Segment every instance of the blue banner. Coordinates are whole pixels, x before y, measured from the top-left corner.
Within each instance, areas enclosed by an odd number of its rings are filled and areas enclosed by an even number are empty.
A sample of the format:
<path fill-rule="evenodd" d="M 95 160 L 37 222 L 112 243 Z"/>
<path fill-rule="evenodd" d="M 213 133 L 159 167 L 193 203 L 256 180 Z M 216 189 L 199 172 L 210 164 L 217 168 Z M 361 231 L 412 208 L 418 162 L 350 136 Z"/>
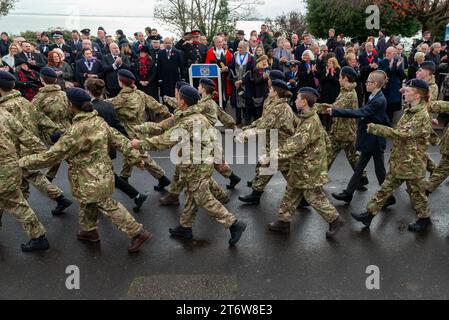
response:
<path fill-rule="evenodd" d="M 215 64 L 195 64 L 191 66 L 191 73 L 193 78 L 215 78 L 219 77 L 219 67 Z"/>

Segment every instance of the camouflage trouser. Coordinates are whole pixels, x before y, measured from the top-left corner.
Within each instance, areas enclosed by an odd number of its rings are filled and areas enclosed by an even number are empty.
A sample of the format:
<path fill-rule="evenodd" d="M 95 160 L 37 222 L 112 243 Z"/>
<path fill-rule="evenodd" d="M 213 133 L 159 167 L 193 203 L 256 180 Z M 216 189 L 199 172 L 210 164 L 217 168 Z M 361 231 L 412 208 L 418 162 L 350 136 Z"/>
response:
<path fill-rule="evenodd" d="M 426 189 L 431 192 L 435 191 L 448 176 L 449 174 L 449 155 L 445 155 L 443 154 L 439 164 L 438 165 L 433 171 L 432 175 L 429 179 L 429 180 L 426 184 Z"/>
<path fill-rule="evenodd" d="M 400 179 L 387 175 L 380 189 L 369 202 L 367 206 L 367 211 L 374 215 L 378 214 L 382 209 L 386 202 L 391 196 L 395 190 L 396 190 L 405 182 L 407 187 L 407 191 L 410 197 L 412 205 L 419 218 L 426 218 L 430 217 L 430 211 L 428 207 L 428 200 L 425 189 L 425 182 L 424 178 L 409 180 Z"/>
<path fill-rule="evenodd" d="M 0 194 L 0 208 L 3 213 L 3 209 L 4 210 L 11 213 L 21 224 L 23 229 L 31 240 L 39 237 L 45 235 L 46 231 L 43 225 L 41 224 L 36 215 L 29 205 L 27 201 L 20 190 L 16 190 L 16 191 Z"/>
<path fill-rule="evenodd" d="M 143 159 L 145 163 L 145 169 L 157 180 L 165 176 L 165 171 L 158 165 L 154 159 L 152 159 L 150 155 L 146 155 Z M 122 177 L 128 178 L 131 176 L 133 167 L 126 159 L 123 162 L 123 164 L 122 169 L 120 175 Z"/>
<path fill-rule="evenodd" d="M 179 176 L 180 172 L 179 171 L 179 166 L 176 166 L 174 175 L 173 175 L 170 186 L 168 188 L 169 193 L 180 195 L 183 190 L 185 187 L 185 183 L 182 182 Z M 228 198 L 228 197 L 227 193 L 223 190 L 213 178 L 211 178 L 210 186 L 210 190 L 215 198 L 220 201 Z M 216 170 L 217 169 L 217 165 L 215 165 Z M 228 168 L 230 167 L 226 165 Z M 232 169 L 231 172 L 232 174 Z"/>
<path fill-rule="evenodd" d="M 97 229 L 98 223 L 97 215 L 99 211 L 109 217 L 113 223 L 115 225 L 122 231 L 128 235 L 128 237 L 132 238 L 140 234 L 143 228 L 142 224 L 138 223 L 123 205 L 112 198 L 108 198 L 99 202 L 86 204 L 87 203 L 80 203 L 79 221 L 81 230 L 84 231 L 92 231 Z"/>
<path fill-rule="evenodd" d="M 338 212 L 332 204 L 328 200 L 321 187 L 313 189 L 302 189 L 288 185 L 287 184 L 286 190 L 281 203 L 278 215 L 278 220 L 285 222 L 291 222 L 298 206 L 303 197 L 328 223 L 334 222 L 339 216 Z"/>
<path fill-rule="evenodd" d="M 21 189 L 26 199 L 29 195 L 29 183 L 31 183 L 34 187 L 47 196 L 51 199 L 55 199 L 59 197 L 59 196 L 63 194 L 62 190 L 52 184 L 42 172 L 38 171 L 23 170 L 23 177 Z"/>
<path fill-rule="evenodd" d="M 236 220 L 235 216 L 228 211 L 213 195 L 210 189 L 211 181 L 211 177 L 205 177 L 200 180 L 198 186 L 198 181 L 195 181 L 195 185 L 190 186 L 188 181 L 185 193 L 185 203 L 183 212 L 180 218 L 180 225 L 187 228 L 191 228 L 195 222 L 197 210 L 200 208 L 204 209 L 208 215 L 227 228 L 229 228 L 234 224 Z"/>
<path fill-rule="evenodd" d="M 56 176 L 60 167 L 61 163 L 56 163 L 58 164 L 51 166 L 53 167 L 50 167 L 46 174 L 47 177 L 52 178 L 54 179 Z"/>
<path fill-rule="evenodd" d="M 330 169 L 333 163 L 337 157 L 340 152 L 340 151 L 344 150 L 347 158 L 354 171 L 354 169 L 359 159 L 356 149 L 355 142 L 347 141 L 340 141 L 332 140 L 331 138 L 331 150 L 329 155 L 328 153 L 328 168 Z"/>
<path fill-rule="evenodd" d="M 429 154 L 426 153 L 427 161 L 426 168 L 427 172 L 431 172 L 433 175 L 433 173 L 436 169 L 436 167 L 437 167 L 435 163 L 431 158 L 429 155 Z"/>
<path fill-rule="evenodd" d="M 258 163 L 257 162 L 256 169 L 256 175 L 252 182 L 252 189 L 255 191 L 260 192 L 264 192 L 265 188 L 268 184 L 273 176 L 274 175 L 261 175 L 260 171 L 263 166 Z M 290 164 L 289 161 L 283 160 L 279 160 L 278 165 L 278 169 L 282 174 L 287 181 L 287 179 L 288 173 L 290 168 Z"/>

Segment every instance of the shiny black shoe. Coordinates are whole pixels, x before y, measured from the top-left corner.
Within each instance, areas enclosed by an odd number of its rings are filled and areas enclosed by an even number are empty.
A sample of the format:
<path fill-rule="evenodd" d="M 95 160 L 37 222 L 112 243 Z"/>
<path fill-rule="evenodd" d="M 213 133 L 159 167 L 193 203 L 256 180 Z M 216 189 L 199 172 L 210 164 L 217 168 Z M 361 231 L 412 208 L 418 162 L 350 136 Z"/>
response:
<path fill-rule="evenodd" d="M 345 191 L 342 191 L 344 192 L 338 194 L 334 193 L 332 193 L 332 197 L 340 201 L 343 201 L 347 203 L 348 204 L 350 204 L 353 198 L 353 196 Z"/>
<path fill-rule="evenodd" d="M 250 204 L 254 204 L 256 205 L 260 204 L 260 199 L 263 193 L 263 192 L 254 191 L 254 189 L 251 194 L 244 196 L 239 196 L 239 200 L 246 203 Z"/>
<path fill-rule="evenodd" d="M 396 200 L 394 196 L 391 196 L 387 201 L 383 207 L 381 208 L 384 210 L 391 206 L 395 205 L 396 204 Z"/>
<path fill-rule="evenodd" d="M 63 195 L 61 195 L 55 200 L 57 201 L 57 205 L 55 209 L 51 211 L 54 216 L 58 216 L 63 214 L 65 209 L 72 205 L 73 203 L 72 201 L 68 199 Z"/>
<path fill-rule="evenodd" d="M 368 212 L 366 212 L 359 214 L 351 213 L 351 215 L 355 220 L 363 223 L 366 227 L 370 227 L 371 222 L 374 217 L 375 216 Z"/>
<path fill-rule="evenodd" d="M 179 226 L 174 229 L 170 228 L 169 231 L 170 235 L 177 238 L 192 239 L 193 237 L 193 235 L 192 228 L 187 228 L 180 226 Z"/>
<path fill-rule="evenodd" d="M 158 180 L 159 182 L 160 183 L 156 186 L 154 186 L 154 190 L 157 191 L 161 192 L 165 191 L 165 187 L 169 186 L 171 183 L 171 181 L 165 176 Z"/>
<path fill-rule="evenodd" d="M 142 206 L 145 201 L 147 200 L 148 196 L 148 194 L 140 194 L 139 192 L 138 198 L 137 196 L 134 200 L 134 203 L 137 205 L 132 209 L 136 212 L 138 212 Z"/>
<path fill-rule="evenodd" d="M 232 246 L 236 244 L 240 239 L 243 233 L 246 229 L 247 225 L 245 222 L 239 221 L 237 220 L 230 228 L 231 237 L 229 241 L 229 245 Z"/>
<path fill-rule="evenodd" d="M 43 236 L 42 236 L 38 238 L 29 240 L 26 244 L 22 244 L 21 247 L 22 251 L 25 252 L 41 251 L 48 250 L 50 246 L 48 241 L 44 234 Z"/>
<path fill-rule="evenodd" d="M 408 229 L 409 231 L 414 232 L 420 232 L 424 231 L 432 225 L 430 218 L 421 219 L 421 218 L 416 221 L 416 222 L 409 224 Z"/>
<path fill-rule="evenodd" d="M 233 172 L 229 178 L 230 182 L 230 184 L 226 186 L 228 190 L 233 190 L 237 184 L 239 184 L 241 180 L 241 178 L 236 175 Z"/>

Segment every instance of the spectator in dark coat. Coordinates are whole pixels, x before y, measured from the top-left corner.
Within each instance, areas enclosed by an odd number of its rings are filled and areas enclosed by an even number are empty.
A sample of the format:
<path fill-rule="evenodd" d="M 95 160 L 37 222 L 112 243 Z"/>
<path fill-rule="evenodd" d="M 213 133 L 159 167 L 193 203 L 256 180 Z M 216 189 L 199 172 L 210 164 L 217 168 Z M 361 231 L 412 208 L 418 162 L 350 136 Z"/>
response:
<path fill-rule="evenodd" d="M 294 54 L 295 59 L 300 61 L 304 52 L 305 51 L 310 49 L 311 44 L 312 44 L 310 35 L 306 34 L 305 33 L 302 37 L 302 41 L 301 45 L 298 46 L 295 51 Z"/>
<path fill-rule="evenodd" d="M 161 92 L 161 97 L 166 96 L 175 97 L 175 86 L 177 82 L 181 80 L 181 74 L 183 65 L 182 56 L 181 52 L 173 47 L 173 42 L 172 38 L 164 38 L 164 50 L 161 51 L 159 55 L 157 68 L 158 72 L 158 76 L 159 84 Z"/>
<path fill-rule="evenodd" d="M 274 51 L 272 47 L 271 46 L 267 46 L 266 49 L 266 54 L 268 58 L 268 63 L 271 70 L 278 70 L 282 71 L 281 64 L 280 66 L 280 61 L 275 57 L 274 56 Z"/>
<path fill-rule="evenodd" d="M 320 97 L 319 102 L 322 103 L 333 104 L 338 96 L 340 92 L 340 86 L 339 82 L 340 72 L 340 66 L 336 58 L 330 58 L 327 63 L 327 65 L 323 73 L 319 75 L 320 81 Z M 322 122 L 327 131 L 330 131 L 332 123 L 330 116 L 325 114 L 320 116 Z"/>
<path fill-rule="evenodd" d="M 303 51 L 301 64 L 299 65 L 298 88 L 309 87 L 317 89 L 318 88 L 317 69 L 316 64 L 314 60 L 315 58 L 313 54 L 310 50 Z"/>
<path fill-rule="evenodd" d="M 121 55 L 119 47 L 116 43 L 112 43 L 109 47 L 111 53 L 105 56 L 104 57 L 102 63 L 102 70 L 107 89 L 108 97 L 113 97 L 117 96 L 121 89 L 119 85 L 117 76 L 120 69 L 124 69 L 131 70 L 131 64 L 128 57 Z"/>
<path fill-rule="evenodd" d="M 19 56 L 15 58 L 15 62 L 16 70 L 15 75 L 17 79 L 16 83 L 16 87 L 27 100 L 32 101 L 34 97 L 38 92 L 41 86 L 39 78 L 39 74 L 34 70 L 29 67 L 27 60 Z"/>
<path fill-rule="evenodd" d="M 391 122 L 393 122 L 394 113 L 402 108 L 402 94 L 399 92 L 402 86 L 402 82 L 405 77 L 404 66 L 402 58 L 397 57 L 397 50 L 393 47 L 389 47 L 386 51 L 386 57 L 379 64 L 379 70 L 383 71 L 387 74 L 388 78 L 388 82 L 386 86 L 383 90 L 385 96 L 387 101 L 387 114 L 389 117 Z"/>
<path fill-rule="evenodd" d="M 125 36 L 123 31 L 119 29 L 119 30 L 116 31 L 116 34 L 119 47 L 126 43 L 130 44 L 129 43 L 129 42 L 126 36 Z"/>
<path fill-rule="evenodd" d="M 380 31 L 379 29 L 379 36 L 376 48 L 378 57 L 379 59 L 383 59 L 384 55 L 385 57 L 387 47 L 386 40 L 385 35 L 386 37 L 385 31 L 381 29 Z"/>
<path fill-rule="evenodd" d="M 106 33 L 104 29 L 105 28 L 99 27 L 97 33 L 97 39 L 94 40 L 94 41 L 98 46 L 102 55 L 105 55 L 109 53 L 107 49 L 108 48 L 106 34 Z"/>
<path fill-rule="evenodd" d="M 337 41 L 336 46 L 334 52 L 339 63 L 340 64 L 342 64 L 345 58 L 345 45 L 344 36 L 345 35 L 341 34 L 337 36 Z"/>
<path fill-rule="evenodd" d="M 22 41 L 22 52 L 18 54 L 17 53 L 16 59 L 25 60 L 29 67 L 31 69 L 35 71 L 39 72 L 41 68 L 45 67 L 47 63 L 45 59 L 42 54 L 38 53 L 33 53 L 31 44 L 28 42 L 24 41 L 23 43 Z"/>
<path fill-rule="evenodd" d="M 232 53 L 236 52 L 238 50 L 238 46 L 241 41 L 246 41 L 245 38 L 245 32 L 242 30 L 238 30 L 236 34 L 236 39 L 228 44 L 230 52 Z"/>
<path fill-rule="evenodd" d="M 152 57 L 151 57 L 149 48 L 147 46 L 143 46 L 140 50 L 139 57 L 136 61 L 134 75 L 135 73 L 137 87 L 142 91 L 151 96 L 158 101 L 159 99 L 156 64 Z"/>
<path fill-rule="evenodd" d="M 359 63 L 360 67 L 361 79 L 363 85 L 364 99 L 365 104 L 368 100 L 369 94 L 366 89 L 366 81 L 372 72 L 378 69 L 379 60 L 376 54 L 372 53 L 374 48 L 372 42 L 366 42 L 365 45 L 364 51 L 359 57 Z"/>
<path fill-rule="evenodd" d="M 50 45 L 50 51 L 51 51 L 58 48 L 61 49 L 64 54 L 65 61 L 69 62 L 70 63 L 71 62 L 72 48 L 64 43 L 63 33 L 59 31 L 57 31 L 52 34 L 53 40 L 54 38 L 55 44 Z"/>
<path fill-rule="evenodd" d="M 1 34 L 0 41 L 0 52 L 1 58 L 9 53 L 9 48 L 11 43 L 9 40 L 9 36 L 6 32 L 2 32 Z"/>
<path fill-rule="evenodd" d="M 83 58 L 75 62 L 75 76 L 76 80 L 81 87 L 84 87 L 84 82 L 89 78 L 102 78 L 102 66 L 101 62 L 94 57 L 91 49 L 83 49 L 82 52 Z"/>
<path fill-rule="evenodd" d="M 330 29 L 329 32 L 329 37 L 326 43 L 326 45 L 330 52 L 334 52 L 334 51 L 337 46 L 337 40 L 335 36 L 335 29 Z"/>
<path fill-rule="evenodd" d="M 417 52 L 414 57 L 414 61 L 409 67 L 407 80 L 415 79 L 416 77 L 416 72 L 420 69 L 421 65 L 425 60 L 425 54 L 422 52 Z"/>
<path fill-rule="evenodd" d="M 257 59 L 256 63 L 256 67 L 253 71 L 252 78 L 254 82 L 253 98 L 254 104 L 254 108 L 249 111 L 252 117 L 256 120 L 261 117 L 263 109 L 263 105 L 265 100 L 268 95 L 269 88 L 268 87 L 269 73 L 268 58 L 265 54 Z"/>
<path fill-rule="evenodd" d="M 362 81 L 361 73 L 359 64 L 356 55 L 351 53 L 346 56 L 347 64 L 347 65 L 351 67 L 355 70 L 357 74 L 356 81 L 356 89 L 358 100 L 358 104 L 359 108 L 362 107 L 364 102 L 363 97 L 364 91 L 363 87 L 364 85 Z"/>

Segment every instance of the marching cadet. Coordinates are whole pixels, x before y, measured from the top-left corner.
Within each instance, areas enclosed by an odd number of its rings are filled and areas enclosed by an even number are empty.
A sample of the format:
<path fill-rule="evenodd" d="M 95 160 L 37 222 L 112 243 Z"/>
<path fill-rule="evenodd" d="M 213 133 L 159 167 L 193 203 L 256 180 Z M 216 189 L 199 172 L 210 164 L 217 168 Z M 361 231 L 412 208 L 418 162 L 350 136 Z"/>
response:
<path fill-rule="evenodd" d="M 198 91 L 202 98 L 194 108 L 198 109 L 199 113 L 205 116 L 213 128 L 219 119 L 220 120 L 234 129 L 236 125 L 232 117 L 219 107 L 213 99 L 215 84 L 211 79 L 201 79 Z M 160 203 L 163 205 L 179 205 L 179 195 L 182 191 L 183 187 L 179 185 L 179 171 L 175 169 L 175 173 L 167 195 L 160 199 Z M 230 166 L 225 163 L 223 154 L 221 163 L 214 166 L 217 171 L 224 177 L 230 180 L 230 184 L 226 188 L 232 191 L 241 180 L 232 170 Z M 211 188 L 213 195 L 221 202 L 225 204 L 229 202 L 230 200 L 226 192 L 219 187 L 215 180 L 212 179 Z M 221 146 L 217 150 L 222 151 Z M 218 129 L 216 134 L 220 134 Z"/>
<path fill-rule="evenodd" d="M 15 78 L 10 76 L 9 72 L 0 71 L 0 109 L 4 109 L 13 115 L 22 125 L 26 125 L 28 130 L 37 137 L 42 138 L 42 134 L 51 137 L 58 136 L 63 128 L 60 127 L 43 114 L 37 111 L 33 104 L 21 96 L 21 92 L 14 90 L 15 84 Z M 57 206 L 52 212 L 53 215 L 62 215 L 65 209 L 72 205 L 72 201 L 66 198 L 61 190 L 50 182 L 43 173 L 37 170 L 24 170 L 23 173 L 24 180 L 22 184 L 22 192 L 27 199 L 29 192 L 29 186 L 28 182 L 33 184 L 39 191 L 45 194 L 51 199 L 57 201 Z M 23 156 L 29 154 L 29 150 L 25 147 L 20 147 L 20 155 Z"/>
<path fill-rule="evenodd" d="M 109 146 L 120 150 L 130 163 L 143 166 L 139 153 L 133 150 L 128 139 L 111 127 L 94 111 L 90 95 L 79 87 L 66 90 L 70 104 L 69 111 L 74 114 L 73 123 L 69 130 L 60 138 L 58 142 L 47 151 L 24 157 L 18 161 L 21 168 L 34 169 L 45 168 L 63 160 L 67 161 L 69 165 L 69 179 L 73 194 L 80 203 L 79 221 L 81 230 L 77 236 L 79 240 L 97 243 L 100 239 L 97 229 L 98 225 L 97 213 L 101 212 L 110 218 L 115 225 L 132 239 L 128 249 L 130 253 L 138 252 L 142 245 L 151 238 L 151 234 L 144 230 L 142 224 L 136 222 L 132 216 L 122 204 L 111 198 L 114 188 L 114 174 L 111 160 L 109 156 Z"/>
<path fill-rule="evenodd" d="M 135 85 L 136 78 L 130 70 L 122 69 L 118 71 L 118 79 L 121 90 L 117 96 L 109 100 L 113 105 L 121 122 L 124 126 L 131 140 L 137 137 L 133 127 L 146 123 L 145 112 L 147 109 L 166 118 L 172 116 L 167 108 L 159 103 L 152 97 L 137 89 Z M 166 177 L 165 172 L 147 153 L 143 157 L 145 164 L 145 168 L 153 177 L 159 181 L 158 186 L 153 187 L 157 191 L 164 191 L 164 188 L 170 184 L 170 180 Z M 120 177 L 126 181 L 131 176 L 132 170 L 132 166 L 125 161 L 121 172 Z"/>
<path fill-rule="evenodd" d="M 65 129 L 70 128 L 70 116 L 68 112 L 68 102 L 66 94 L 57 83 L 58 76 L 54 70 L 48 67 L 43 67 L 40 72 L 40 81 L 44 86 L 40 88 L 38 94 L 33 98 L 32 103 L 38 111 L 44 114 L 56 124 Z M 46 175 L 50 183 L 56 177 L 60 164 L 58 164 L 51 168 L 50 168 Z"/>
<path fill-rule="evenodd" d="M 190 86 L 185 86 L 180 89 L 178 97 L 178 104 L 180 111 L 178 114 L 179 120 L 177 124 L 162 135 L 146 139 L 142 141 L 137 140 L 133 140 L 132 144 L 134 148 L 142 150 L 164 150 L 169 149 L 179 143 L 177 140 L 171 139 L 172 134 L 183 132 L 187 134 L 187 142 L 190 147 L 190 155 L 187 162 L 184 162 L 179 165 L 180 171 L 180 179 L 185 185 L 185 204 L 183 212 L 180 218 L 180 224 L 177 228 L 169 230 L 172 236 L 189 239 L 193 238 L 192 228 L 199 208 L 205 209 L 207 213 L 226 228 L 229 228 L 231 235 L 229 242 L 230 245 L 235 245 L 239 240 L 246 227 L 246 223 L 240 221 L 232 214 L 215 198 L 211 192 L 210 187 L 213 170 L 213 150 L 210 146 L 215 138 L 211 135 L 203 134 L 207 131 L 213 129 L 209 122 L 200 112 L 200 108 L 195 108 L 200 98 L 198 91 L 194 88 Z M 201 150 L 196 150 L 192 147 L 194 143 L 198 143 Z M 194 129 L 200 128 L 202 132 L 194 134 Z M 201 139 L 200 143 L 196 139 Z"/>
<path fill-rule="evenodd" d="M 278 130 L 278 144 L 280 148 L 285 144 L 286 140 L 294 134 L 295 130 L 295 115 L 287 101 L 292 95 L 288 88 L 287 83 L 282 80 L 272 80 L 269 95 L 270 103 L 269 112 L 264 112 L 261 117 L 250 126 L 245 128 L 243 132 L 236 137 L 236 142 L 244 143 L 245 139 L 256 134 L 258 129 L 265 130 L 275 129 Z M 262 175 L 260 171 L 263 167 L 259 162 L 256 166 L 256 176 L 251 184 L 253 190 L 251 194 L 239 197 L 240 201 L 251 204 L 258 204 L 267 184 L 268 184 L 273 175 Z M 278 163 L 278 169 L 283 175 L 286 180 L 290 165 L 285 159 L 280 159 Z M 271 146 L 269 140 L 267 137 L 267 146 Z"/>
<path fill-rule="evenodd" d="M 303 197 L 329 224 L 329 229 L 326 233 L 327 238 L 333 238 L 345 223 L 335 208 L 330 204 L 323 191 L 323 187 L 328 181 L 328 165 L 326 139 L 327 135 L 314 106 L 318 98 L 318 93 L 314 88 L 304 87 L 299 90 L 296 106 L 302 112 L 298 115 L 300 119 L 294 135 L 281 144 L 278 150 L 272 153 L 279 162 L 286 163 L 289 168 L 286 176 L 287 187 L 279 209 L 278 219 L 269 225 L 269 230 L 276 232 L 289 233 L 292 219 L 296 209 Z M 271 160 L 266 155 L 261 157 L 261 162 L 265 164 Z"/>
<path fill-rule="evenodd" d="M 379 124 L 368 124 L 367 133 L 391 139 L 393 144 L 390 160 L 390 171 L 380 189 L 370 201 L 367 206 L 367 212 L 360 214 L 352 214 L 354 219 L 369 227 L 373 218 L 378 214 L 393 192 L 405 182 L 413 207 L 417 212 L 418 220 L 408 226 L 408 231 L 417 232 L 425 230 L 431 225 L 430 214 L 425 187 L 425 177 L 427 161 L 426 153 L 429 139 L 432 130 L 430 117 L 427 110 L 430 97 L 429 87 L 427 83 L 420 79 L 411 79 L 404 89 L 404 99 L 409 105 L 395 129 Z"/>
<path fill-rule="evenodd" d="M 46 250 L 50 247 L 48 241 L 45 235 L 46 231 L 29 205 L 21 190 L 22 177 L 22 173 L 18 163 L 20 156 L 20 144 L 35 152 L 46 150 L 45 146 L 41 140 L 25 129 L 17 119 L 7 111 L 0 109 L 0 208 L 10 213 L 21 223 L 23 229 L 26 233 L 30 240 L 25 244 L 20 245 L 23 252 L 28 252 L 42 250 Z M 3 73 L 0 77 L 0 82 L 9 81 Z M 0 227 L 1 225 L 1 212 L 0 214 Z"/>

